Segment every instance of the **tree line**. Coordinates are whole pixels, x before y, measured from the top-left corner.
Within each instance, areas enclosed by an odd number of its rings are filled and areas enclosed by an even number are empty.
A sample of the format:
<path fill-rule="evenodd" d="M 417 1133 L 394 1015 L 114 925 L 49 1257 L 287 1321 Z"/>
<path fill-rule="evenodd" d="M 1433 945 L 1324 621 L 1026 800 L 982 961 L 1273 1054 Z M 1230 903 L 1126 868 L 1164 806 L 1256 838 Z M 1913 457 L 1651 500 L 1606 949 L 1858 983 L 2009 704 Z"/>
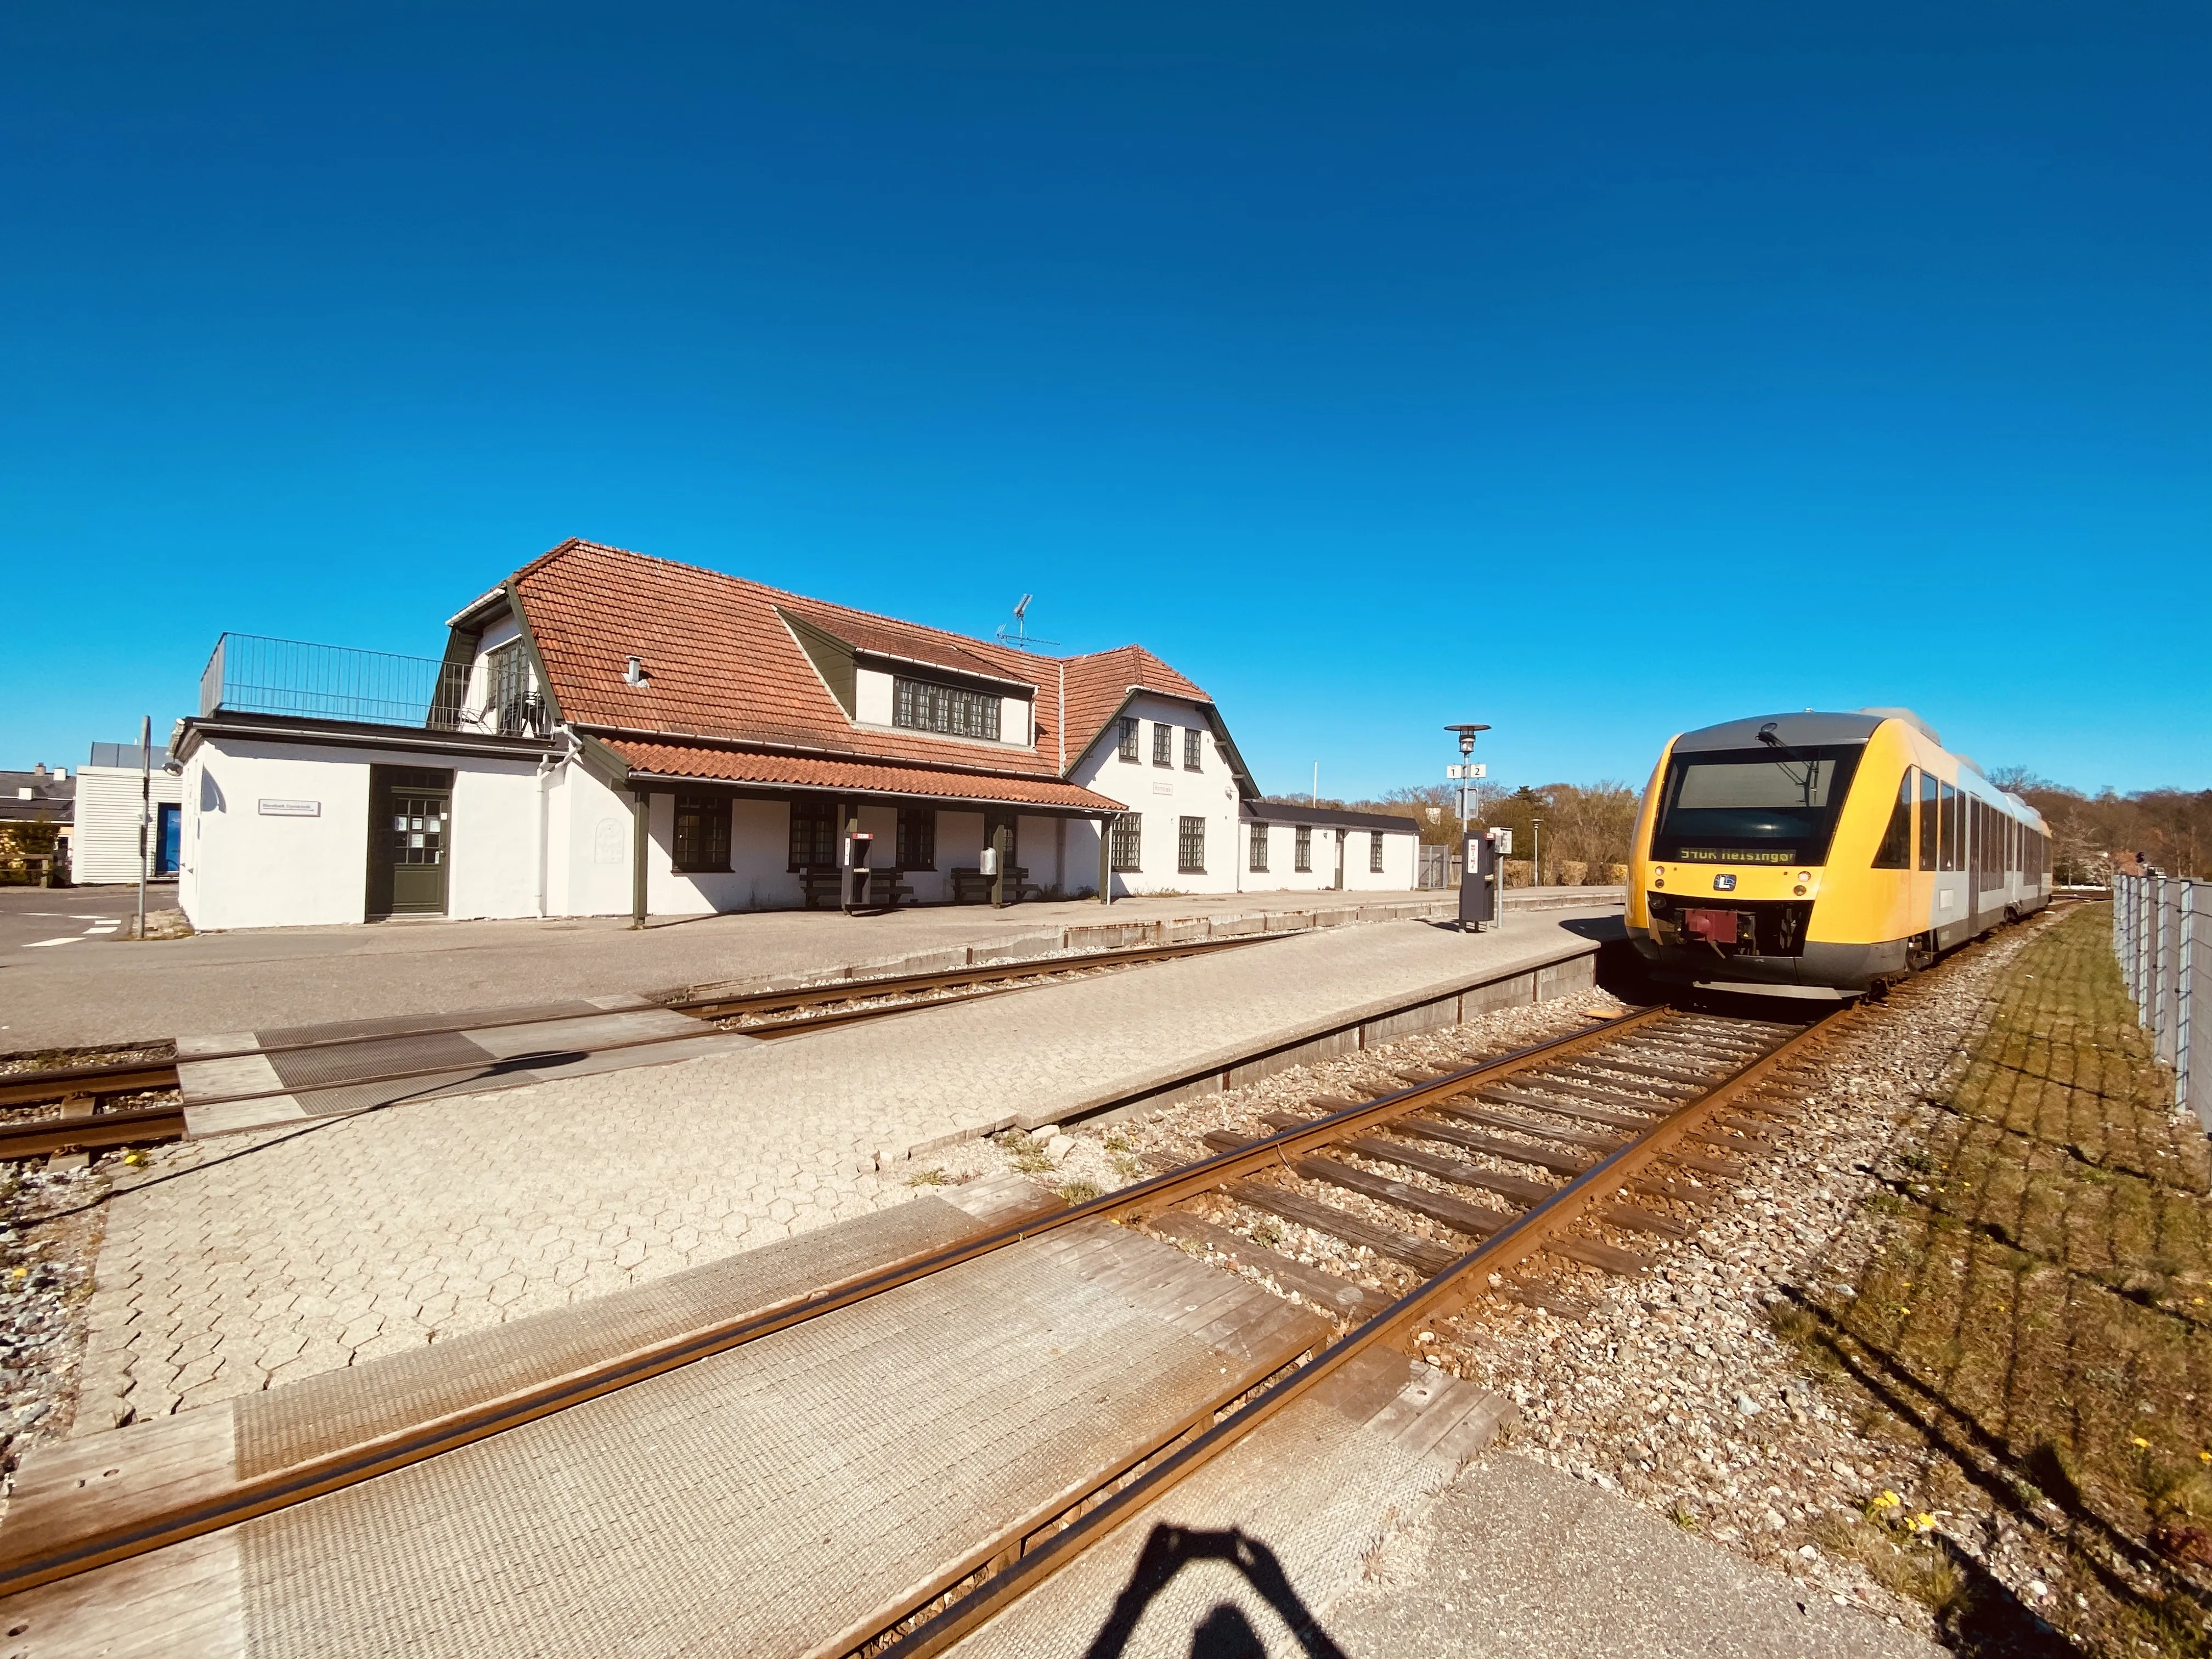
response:
<path fill-rule="evenodd" d="M 2130 868 L 2138 861 L 2171 876 L 2203 877 L 2212 871 L 2212 791 L 2165 787 L 2123 794 L 2108 788 L 2092 795 L 2040 777 L 2024 768 L 2005 768 L 1990 774 L 1991 781 L 2020 796 L 2044 816 L 2051 832 L 2054 879 L 2059 884 L 2100 885 L 2109 882 L 2115 865 Z"/>

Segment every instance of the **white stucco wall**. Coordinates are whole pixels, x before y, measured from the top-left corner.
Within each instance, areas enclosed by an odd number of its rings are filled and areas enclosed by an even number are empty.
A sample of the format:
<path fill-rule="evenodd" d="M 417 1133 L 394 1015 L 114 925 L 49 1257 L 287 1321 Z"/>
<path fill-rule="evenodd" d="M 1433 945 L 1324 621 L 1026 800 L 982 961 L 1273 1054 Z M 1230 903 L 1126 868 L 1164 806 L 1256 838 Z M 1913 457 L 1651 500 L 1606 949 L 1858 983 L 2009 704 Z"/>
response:
<path fill-rule="evenodd" d="M 612 789 L 573 760 L 559 769 L 549 799 L 549 911 L 556 915 L 627 915 L 632 905 L 632 806 L 630 798 Z"/>
<path fill-rule="evenodd" d="M 447 915 L 454 917 L 512 917 L 536 914 L 537 771 L 533 762 L 224 738 L 203 739 L 180 780 L 185 811 L 180 842 L 179 902 L 196 927 L 206 930 L 355 922 L 366 919 L 371 765 L 441 766 L 454 772 L 447 868 Z M 313 803 L 313 813 L 263 810 L 263 802 Z"/>
<path fill-rule="evenodd" d="M 1238 866 L 1244 847 L 1238 831 L 1238 795 L 1234 775 L 1195 704 L 1146 695 L 1135 699 L 1127 712 L 1140 720 L 1136 761 L 1120 760 L 1117 730 L 1110 727 L 1075 769 L 1072 781 L 1123 803 L 1142 816 L 1140 871 L 1115 872 L 1115 894 L 1167 891 L 1230 892 L 1239 890 Z M 1187 873 L 1179 868 L 1179 819 L 1187 815 L 1206 820 L 1205 872 Z M 1164 723 L 1176 729 L 1167 767 L 1152 764 L 1155 727 Z M 1088 862 L 1079 862 L 1073 826 L 1069 836 L 1069 868 L 1096 872 L 1097 837 L 1092 830 L 1085 842 Z M 1201 732 L 1200 770 L 1184 769 L 1182 732 L 1194 728 Z M 1096 873 L 1087 873 L 1075 885 L 1095 885 Z"/>
<path fill-rule="evenodd" d="M 365 915 L 370 755 L 366 751 L 234 742 L 227 747 L 204 740 L 188 762 L 179 873 L 179 903 L 196 928 L 204 930 L 359 922 Z M 315 816 L 274 816 L 258 810 L 261 800 L 314 802 Z"/>
<path fill-rule="evenodd" d="M 1296 823 L 1259 818 L 1269 833 L 1269 869 L 1263 872 L 1249 869 L 1249 848 L 1256 822 L 1248 819 L 1241 827 L 1241 855 L 1243 860 L 1243 891 L 1323 891 L 1334 890 L 1339 836 L 1344 837 L 1344 891 L 1407 890 L 1413 886 L 1417 866 L 1418 831 L 1384 831 L 1384 868 L 1380 874 L 1370 870 L 1370 830 L 1321 824 L 1312 825 L 1311 871 L 1296 871 Z M 1264 815 L 1264 805 L 1246 809 Z"/>

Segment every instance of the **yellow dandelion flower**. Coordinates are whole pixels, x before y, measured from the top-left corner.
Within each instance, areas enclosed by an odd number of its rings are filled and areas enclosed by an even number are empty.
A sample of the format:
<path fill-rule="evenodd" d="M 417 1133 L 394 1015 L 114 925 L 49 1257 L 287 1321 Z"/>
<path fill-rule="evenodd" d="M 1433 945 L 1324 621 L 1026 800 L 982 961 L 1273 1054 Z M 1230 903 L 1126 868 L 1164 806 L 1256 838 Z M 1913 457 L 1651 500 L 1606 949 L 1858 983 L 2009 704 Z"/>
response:
<path fill-rule="evenodd" d="M 2145 1437 L 2139 1436 L 2132 1436 L 2130 1439 L 2130 1444 L 2139 1449 L 2148 1449 L 2150 1443 Z"/>
<path fill-rule="evenodd" d="M 1917 1534 L 1924 1534 L 1933 1529 L 1936 1523 L 1932 1515 L 1923 1512 L 1913 1516 L 1908 1524 L 1912 1531 Z"/>

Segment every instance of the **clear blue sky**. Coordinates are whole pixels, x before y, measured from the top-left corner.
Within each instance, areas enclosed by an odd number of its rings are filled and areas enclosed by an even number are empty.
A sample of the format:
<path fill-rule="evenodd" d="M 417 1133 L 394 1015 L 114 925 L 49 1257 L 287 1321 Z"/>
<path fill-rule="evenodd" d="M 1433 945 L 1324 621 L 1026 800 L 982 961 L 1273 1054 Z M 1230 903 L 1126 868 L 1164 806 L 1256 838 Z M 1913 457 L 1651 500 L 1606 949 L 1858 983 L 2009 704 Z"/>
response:
<path fill-rule="evenodd" d="M 1 28 L 0 547 L 14 608 L 0 672 L 0 765 L 60 761 L 185 711 L 222 629 L 434 655 L 445 615 L 562 537 L 580 534 L 977 634 L 1031 590 L 1035 631 L 1084 649 L 1141 640 L 1216 695 L 1266 787 L 1358 793 L 1441 776 L 1448 720 L 1492 721 L 1483 755 L 1506 782 L 1642 777 L 1671 731 L 1773 708 L 1912 704 L 1966 750 L 2088 787 L 2212 783 L 2206 596 L 2212 478 L 2212 18 L 2203 5 L 1152 6 L 466 7 L 15 7 Z"/>

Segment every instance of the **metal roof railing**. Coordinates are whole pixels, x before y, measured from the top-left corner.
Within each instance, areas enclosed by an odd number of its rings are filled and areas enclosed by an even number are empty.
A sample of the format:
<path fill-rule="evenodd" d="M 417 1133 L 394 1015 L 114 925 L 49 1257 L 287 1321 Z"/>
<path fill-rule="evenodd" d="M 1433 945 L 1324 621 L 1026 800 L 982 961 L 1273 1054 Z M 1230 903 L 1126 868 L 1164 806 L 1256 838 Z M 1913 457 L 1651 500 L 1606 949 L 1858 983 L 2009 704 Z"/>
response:
<path fill-rule="evenodd" d="M 222 712 L 252 713 L 440 730 L 477 728 L 490 723 L 467 708 L 469 664 L 225 632 L 220 636 L 201 678 L 200 711 L 204 716 Z"/>

